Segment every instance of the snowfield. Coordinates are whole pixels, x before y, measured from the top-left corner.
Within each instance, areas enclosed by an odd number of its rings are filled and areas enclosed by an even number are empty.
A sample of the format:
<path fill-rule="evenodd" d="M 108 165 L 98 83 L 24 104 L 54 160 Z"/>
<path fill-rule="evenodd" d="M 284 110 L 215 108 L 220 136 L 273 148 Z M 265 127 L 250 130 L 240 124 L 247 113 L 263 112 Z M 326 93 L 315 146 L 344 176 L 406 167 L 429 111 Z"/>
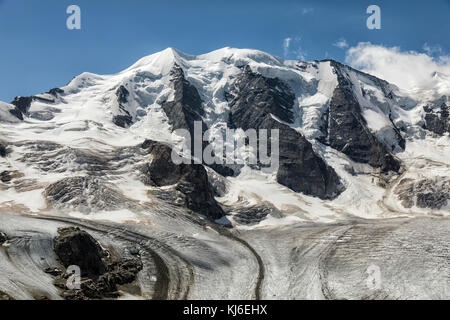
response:
<path fill-rule="evenodd" d="M 110 246 L 125 256 L 134 244 L 141 248 L 144 267 L 139 276 L 140 293 L 124 293 L 124 298 L 207 299 L 450 299 L 450 199 L 450 138 L 448 132 L 441 135 L 426 129 L 426 105 L 436 112 L 442 104 L 450 105 L 450 97 L 442 94 L 450 85 L 450 76 L 436 72 L 433 83 L 426 91 L 416 92 L 407 91 L 380 79 L 329 60 L 308 62 L 290 61 L 255 50 L 227 47 L 195 57 L 170 48 L 143 58 L 122 72 L 111 75 L 98 75 L 86 72 L 74 78 L 56 94 L 50 92 L 34 96 L 22 121 L 13 115 L 16 105 L 0 102 L 0 144 L 6 144 L 7 155 L 0 157 L 0 231 L 8 235 L 8 241 L 0 245 L 0 291 L 16 299 L 62 299 L 61 295 L 44 269 L 59 264 L 52 250 L 52 240 L 60 226 L 78 226 L 90 233 L 105 247 Z M 293 121 L 288 123 L 271 114 L 275 120 L 289 126 L 307 139 L 316 154 L 338 174 L 345 190 L 331 201 L 296 192 L 277 182 L 276 174 L 268 174 L 249 166 L 243 166 L 236 175 L 223 177 L 208 169 L 209 179 L 216 190 L 215 198 L 227 214 L 213 223 L 203 216 L 179 206 L 170 186 L 154 186 L 143 183 L 140 168 L 151 160 L 151 156 L 140 151 L 139 147 L 147 138 L 173 146 L 180 138 L 173 133 L 171 121 L 161 106 L 177 98 L 172 85 L 173 65 L 181 67 L 186 80 L 198 91 L 204 111 L 203 121 L 214 134 L 223 134 L 229 119 L 230 107 L 227 97 L 234 80 L 246 66 L 263 77 L 281 79 L 294 94 Z M 381 174 L 379 169 L 351 159 L 348 155 L 327 145 L 324 130 L 328 125 L 327 115 L 336 88 L 342 85 L 342 79 L 349 83 L 368 129 L 402 164 L 398 173 Z M 49 187 L 60 181 L 76 177 L 87 177 L 82 188 L 73 192 L 79 197 L 59 204 L 48 197 Z M 368 282 L 372 265 L 381 273 L 375 288 Z M 118 116 L 130 119 L 130 125 L 122 127 L 112 120 Z M 125 102 L 121 101 L 118 92 L 127 92 Z"/>

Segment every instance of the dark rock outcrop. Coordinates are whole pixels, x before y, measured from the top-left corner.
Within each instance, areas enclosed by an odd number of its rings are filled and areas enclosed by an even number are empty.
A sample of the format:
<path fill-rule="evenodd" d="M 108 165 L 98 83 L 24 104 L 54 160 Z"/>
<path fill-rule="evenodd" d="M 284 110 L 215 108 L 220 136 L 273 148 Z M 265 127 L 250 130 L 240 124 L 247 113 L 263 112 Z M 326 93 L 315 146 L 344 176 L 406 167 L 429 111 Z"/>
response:
<path fill-rule="evenodd" d="M 116 94 L 119 104 L 122 104 L 127 103 L 129 94 L 129 92 L 125 87 L 121 85 L 118 89 L 117 88 Z"/>
<path fill-rule="evenodd" d="M 173 130 L 182 129 L 186 129 L 190 133 L 191 143 L 194 141 L 194 122 L 199 122 L 202 126 L 202 135 L 208 129 L 202 118 L 205 114 L 202 104 L 201 98 L 196 88 L 186 80 L 184 73 L 181 67 L 175 63 L 171 71 L 171 85 L 174 91 L 174 100 L 162 103 L 162 108 L 167 116 L 171 125 Z M 223 176 L 231 176 L 235 174 L 233 169 L 221 164 L 216 163 L 212 164 L 205 164 L 204 164 Z M 208 144 L 206 141 L 202 141 L 202 151 Z M 194 148 L 191 148 L 192 154 L 194 156 Z M 198 139 L 203 137 L 197 137 Z"/>
<path fill-rule="evenodd" d="M 194 121 L 200 121 L 203 123 L 202 118 L 204 111 L 202 105 L 202 101 L 198 92 L 197 89 L 186 80 L 182 69 L 179 65 L 175 64 L 172 69 L 170 74 L 171 76 L 171 85 L 174 91 L 174 101 L 167 101 L 162 104 L 162 107 L 169 119 L 169 123 L 172 125 L 173 129 L 188 129 L 192 135 L 194 131 Z M 202 128 L 206 128 L 205 124 Z"/>
<path fill-rule="evenodd" d="M 425 120 L 424 128 L 436 134 L 441 135 L 445 134 L 450 132 L 449 108 L 444 102 L 438 110 L 434 110 L 427 106 L 423 108 L 425 112 L 425 116 L 424 120 Z"/>
<path fill-rule="evenodd" d="M 1 142 L 0 143 L 0 157 L 6 157 L 7 153 L 7 147 L 5 143 Z"/>
<path fill-rule="evenodd" d="M 34 96 L 24 97 L 18 96 L 10 103 L 16 107 L 9 112 L 19 119 L 23 121 L 24 117 L 29 115 L 29 110 L 33 101 L 40 101 L 46 103 L 52 103 L 56 102 L 52 99 L 48 99 L 43 97 L 38 96 Z M 54 88 L 47 93 L 51 94 L 56 98 L 58 93 L 63 93 L 64 91 L 58 88 Z M 46 120 L 53 118 L 49 116 L 50 111 L 46 115 L 41 115 L 41 119 Z M 34 116 L 40 116 L 38 114 Z"/>
<path fill-rule="evenodd" d="M 31 103 L 33 101 L 33 97 L 17 97 L 10 103 L 15 106 L 18 111 L 20 111 L 21 114 L 25 115 L 27 114 L 29 109 L 30 109 Z"/>
<path fill-rule="evenodd" d="M 51 89 L 47 92 L 47 93 L 52 95 L 56 97 L 59 95 L 60 95 L 64 94 L 64 90 L 63 90 L 59 88 L 53 88 Z"/>
<path fill-rule="evenodd" d="M 133 124 L 133 119 L 131 115 L 124 105 L 128 102 L 129 91 L 123 86 L 121 86 L 117 89 L 116 94 L 117 99 L 119 106 L 119 111 L 122 113 L 113 117 L 113 121 L 116 125 L 124 128 L 128 128 L 129 126 Z"/>
<path fill-rule="evenodd" d="M 100 245 L 91 235 L 77 227 L 58 228 L 58 235 L 54 240 L 54 251 L 64 267 L 67 268 L 72 265 L 80 266 L 81 276 L 82 277 L 79 289 L 69 289 L 66 284 L 67 280 L 70 275 L 57 268 L 47 268 L 45 271 L 55 277 L 54 284 L 62 290 L 63 297 L 68 300 L 83 300 L 109 298 L 114 298 L 120 296 L 117 292 L 118 286 L 133 283 L 136 279 L 138 274 L 143 268 L 143 264 L 139 257 L 131 259 L 122 259 L 119 257 L 113 257 L 105 250 Z"/>
<path fill-rule="evenodd" d="M 291 89 L 282 81 L 277 78 L 267 78 L 259 74 L 252 72 L 251 68 L 247 65 L 239 77 L 234 81 L 231 91 L 231 97 L 227 94 L 227 99 L 232 101 L 232 110 L 231 121 L 235 123 L 238 122 L 241 128 L 253 128 L 254 122 L 259 120 L 269 114 L 272 114 L 284 122 L 293 123 L 293 108 L 295 96 Z M 241 96 L 246 96 L 248 106 L 241 100 L 233 99 L 234 92 Z"/>
<path fill-rule="evenodd" d="M 142 148 L 152 156 L 152 161 L 141 168 L 144 178 L 144 183 L 160 187 L 162 186 L 175 185 L 175 189 L 185 196 L 185 206 L 193 211 L 212 219 L 218 219 L 224 216 L 224 212 L 214 198 L 214 191 L 208 179 L 206 169 L 200 164 L 187 163 L 174 164 L 171 157 L 172 149 L 168 146 L 158 142 L 147 140 L 142 144 Z"/>
<path fill-rule="evenodd" d="M 400 161 L 391 154 L 384 144 L 382 144 L 368 128 L 366 121 L 361 113 L 361 108 L 352 90 L 352 84 L 343 73 L 341 69 L 346 67 L 335 62 L 331 62 L 337 74 L 338 80 L 338 85 L 333 94 L 325 121 L 326 125 L 326 137 L 320 141 L 326 144 L 350 157 L 353 161 L 361 163 L 367 163 L 373 167 L 380 168 L 382 172 L 394 171 L 398 172 L 400 168 Z"/>
<path fill-rule="evenodd" d="M 78 228 L 72 227 L 68 228 L 60 228 L 58 231 L 58 235 L 54 240 L 54 250 L 57 256 L 65 268 L 75 264 L 80 267 L 82 276 L 99 276 L 107 271 L 107 266 L 104 260 L 106 256 L 103 250 L 96 240 L 88 233 Z"/>
<path fill-rule="evenodd" d="M 406 178 L 401 180 L 395 189 L 395 193 L 401 202 L 403 207 L 407 208 L 411 208 L 414 206 L 421 208 L 440 209 L 446 206 L 450 198 L 450 180 L 443 177 L 437 177 L 434 179 L 424 179 L 414 180 L 410 178 Z"/>
<path fill-rule="evenodd" d="M 125 128 L 127 128 L 133 123 L 132 118 L 130 115 L 115 115 L 117 116 L 113 116 L 113 123 L 120 127 Z"/>
<path fill-rule="evenodd" d="M 233 216 L 233 220 L 239 224 L 246 225 L 255 225 L 266 219 L 267 216 L 272 216 L 276 218 L 282 218 L 283 216 L 277 208 L 272 205 L 268 204 L 262 204 L 260 205 L 255 205 L 247 207 L 232 209 L 236 212 Z"/>
<path fill-rule="evenodd" d="M 7 235 L 5 233 L 1 232 L 0 233 L 0 245 L 1 245 L 7 241 L 8 239 Z"/>
<path fill-rule="evenodd" d="M 22 120 L 23 122 L 24 118 L 22 113 L 16 106 L 14 109 L 10 109 L 9 112 L 14 116 L 20 120 Z"/>
<path fill-rule="evenodd" d="M 4 172 L 0 172 L 0 181 L 4 183 L 7 183 L 11 181 L 13 177 L 12 176 L 10 171 L 2 171 Z"/>
<path fill-rule="evenodd" d="M 343 192 L 343 187 L 334 169 L 327 165 L 322 158 L 316 155 L 310 142 L 298 132 L 287 125 L 276 120 L 272 117 L 272 113 L 285 122 L 292 122 L 292 109 L 294 101 L 294 96 L 288 86 L 278 79 L 269 79 L 253 72 L 247 65 L 233 84 L 227 96 L 231 110 L 229 124 L 233 127 L 245 130 L 252 129 L 266 129 L 270 138 L 270 129 L 279 129 L 279 166 L 277 174 L 277 182 L 295 191 L 325 199 L 331 199 Z"/>

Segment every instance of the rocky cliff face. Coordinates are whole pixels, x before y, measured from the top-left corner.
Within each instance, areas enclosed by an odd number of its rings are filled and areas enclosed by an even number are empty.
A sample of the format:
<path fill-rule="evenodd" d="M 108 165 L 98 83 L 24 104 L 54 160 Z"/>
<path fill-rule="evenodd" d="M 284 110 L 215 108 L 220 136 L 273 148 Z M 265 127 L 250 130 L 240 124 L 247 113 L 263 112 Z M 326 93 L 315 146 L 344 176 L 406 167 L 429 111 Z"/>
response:
<path fill-rule="evenodd" d="M 214 220 L 238 212 L 256 212 L 252 208 L 270 207 L 280 211 L 280 215 L 301 212 L 302 219 L 318 219 L 318 212 L 327 215 L 367 215 L 369 211 L 378 214 L 385 209 L 378 204 L 392 196 L 395 179 L 400 173 L 411 171 L 418 159 L 428 158 L 442 166 L 446 166 L 446 141 L 449 131 L 447 96 L 432 101 L 411 96 L 385 81 L 331 60 L 307 62 L 287 61 L 256 50 L 225 48 L 201 56 L 191 56 L 170 48 L 145 58 L 120 73 L 104 76 L 86 73 L 77 76 L 66 86 L 28 97 L 18 97 L 10 104 L 0 102 L 0 136 L 0 211 L 13 207 L 21 212 L 51 211 L 93 214 L 97 212 L 126 212 L 130 216 L 153 210 L 152 206 L 168 206 Z M 214 138 L 225 133 L 227 129 L 265 129 L 270 134 L 271 129 L 279 129 L 279 165 L 276 171 L 268 173 L 260 158 L 256 164 L 225 163 L 225 156 L 214 153 L 215 163 L 189 163 L 177 165 L 171 162 L 170 153 L 181 138 L 175 134 L 177 129 L 187 129 L 192 141 L 202 137 L 202 151 L 220 145 Z M 210 136 L 195 137 L 194 122 L 201 122 L 203 136 L 209 130 Z M 32 201 L 23 200 L 22 192 L 32 192 Z M 240 133 L 236 133 L 231 142 L 235 147 Z M 257 221 L 267 220 L 269 215 L 258 215 Z M 442 197 L 434 197 L 438 206 Z M 413 188 L 412 193 L 418 193 L 420 188 Z"/>
<path fill-rule="evenodd" d="M 128 102 L 128 98 L 129 94 L 128 90 L 123 86 L 120 86 L 117 90 L 116 92 L 117 100 L 119 107 L 119 112 L 122 114 L 114 115 L 113 119 L 113 123 L 114 123 L 119 126 L 125 128 L 129 127 L 133 122 L 133 119 L 129 112 L 124 105 Z"/>
<path fill-rule="evenodd" d="M 267 78 L 253 72 L 247 65 L 243 71 L 235 80 L 228 95 L 230 107 L 230 123 L 233 127 L 245 130 L 252 129 L 264 129 L 268 131 L 275 129 L 279 129 L 279 168 L 277 174 L 277 182 L 295 191 L 318 197 L 322 199 L 330 199 L 335 197 L 344 189 L 335 171 L 324 162 L 313 150 L 311 144 L 299 133 L 286 124 L 274 119 L 273 115 L 287 123 L 293 123 L 293 113 L 294 95 L 288 85 L 276 78 Z"/>
<path fill-rule="evenodd" d="M 45 272 L 54 276 L 54 280 L 55 286 L 59 287 L 62 292 L 62 296 L 68 300 L 84 300 L 108 298 L 115 298 L 119 296 L 118 290 L 118 286 L 133 283 L 136 279 L 137 275 L 143 268 L 142 262 L 139 258 L 129 259 L 123 259 L 102 248 L 100 244 L 87 232 L 76 227 L 70 227 L 68 228 L 58 228 L 58 235 L 54 240 L 54 250 L 64 270 L 65 269 L 75 266 L 79 267 L 81 274 L 80 287 L 72 289 L 67 287 L 67 280 L 70 274 L 56 267 L 46 269 Z"/>
<path fill-rule="evenodd" d="M 450 132 L 449 108 L 444 102 L 439 108 L 434 109 L 428 106 L 424 106 L 425 116 L 425 123 L 424 128 L 438 135 L 443 135 Z"/>
<path fill-rule="evenodd" d="M 386 146 L 382 144 L 367 126 L 367 122 L 362 115 L 362 108 L 354 94 L 354 86 L 345 75 L 345 67 L 338 63 L 332 62 L 338 81 L 338 85 L 334 91 L 325 117 L 326 125 L 326 135 L 324 141 L 325 143 L 349 156 L 354 162 L 367 163 L 376 168 L 380 168 L 383 172 L 392 171 L 398 172 L 400 168 L 400 161 L 393 156 Z M 404 141 L 402 137 L 398 136 L 400 145 L 404 146 Z"/>
<path fill-rule="evenodd" d="M 144 183 L 160 187 L 169 186 L 174 186 L 174 189 L 179 192 L 184 206 L 211 219 L 218 219 L 224 216 L 224 212 L 215 199 L 213 189 L 208 179 L 207 172 L 203 165 L 191 163 L 188 164 L 182 163 L 178 165 L 173 163 L 171 158 L 172 150 L 169 146 L 151 140 L 147 140 L 142 144 L 142 148 L 150 155 L 152 160 L 141 167 L 141 170 L 144 176 Z"/>

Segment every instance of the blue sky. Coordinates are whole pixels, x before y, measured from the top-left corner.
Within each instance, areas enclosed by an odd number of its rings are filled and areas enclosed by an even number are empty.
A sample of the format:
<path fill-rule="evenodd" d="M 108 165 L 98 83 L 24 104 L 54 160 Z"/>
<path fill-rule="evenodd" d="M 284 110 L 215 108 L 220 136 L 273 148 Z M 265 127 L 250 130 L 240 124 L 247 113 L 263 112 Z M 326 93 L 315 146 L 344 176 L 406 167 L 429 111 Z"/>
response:
<path fill-rule="evenodd" d="M 329 58 L 344 61 L 347 48 L 355 45 L 359 42 L 369 42 L 390 47 L 399 46 L 402 50 L 424 52 L 425 42 L 432 50 L 432 54 L 447 54 L 450 49 L 450 0 L 416 1 L 336 1 L 259 1 L 234 0 L 220 1 L 211 0 L 207 1 L 79 0 L 0 0 L 0 100 L 9 102 L 17 95 L 26 96 L 46 91 L 51 88 L 64 85 L 75 76 L 85 71 L 102 74 L 115 73 L 127 67 L 143 56 L 171 47 L 193 55 L 203 53 L 227 46 L 258 49 L 283 57 L 294 59 L 301 57 L 309 60 Z M 366 28 L 366 7 L 375 3 L 381 7 L 381 30 L 370 30 Z M 67 30 L 66 25 L 66 9 L 71 3 L 81 7 L 81 30 Z M 291 39 L 287 50 L 283 47 L 287 38 Z"/>

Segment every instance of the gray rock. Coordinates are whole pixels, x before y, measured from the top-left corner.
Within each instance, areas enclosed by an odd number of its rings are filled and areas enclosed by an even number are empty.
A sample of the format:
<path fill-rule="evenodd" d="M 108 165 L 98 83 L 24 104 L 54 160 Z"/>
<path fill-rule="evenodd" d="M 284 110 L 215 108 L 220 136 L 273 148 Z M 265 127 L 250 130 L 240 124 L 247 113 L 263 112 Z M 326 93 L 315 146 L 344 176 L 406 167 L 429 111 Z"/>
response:
<path fill-rule="evenodd" d="M 142 144 L 142 148 L 152 156 L 152 161 L 141 167 L 141 171 L 144 177 L 144 183 L 154 185 L 159 187 L 164 186 L 174 185 L 176 190 L 185 196 L 184 201 L 184 206 L 211 219 L 219 219 L 225 214 L 214 198 L 214 191 L 208 179 L 206 169 L 200 164 L 181 164 L 177 165 L 172 162 L 171 156 L 172 150 L 169 146 L 151 140 L 147 140 Z"/>
<path fill-rule="evenodd" d="M 112 120 L 115 125 L 125 128 L 127 128 L 133 124 L 133 118 L 127 109 L 125 105 L 128 101 L 129 92 L 125 87 L 121 85 L 116 91 L 115 93 L 117 98 L 117 100 L 119 107 L 119 114 L 114 115 Z"/>
<path fill-rule="evenodd" d="M 110 254 L 100 246 L 100 244 L 88 233 L 77 227 L 58 228 L 58 235 L 54 240 L 54 251 L 64 267 L 66 268 L 74 264 L 80 268 L 82 278 L 79 290 L 69 290 L 66 286 L 66 280 L 69 275 L 63 273 L 57 268 L 47 268 L 46 272 L 56 277 L 54 281 L 56 286 L 62 290 L 63 297 L 68 300 L 84 300 L 108 298 L 115 298 L 120 295 L 117 292 L 117 286 L 132 283 L 136 280 L 138 273 L 144 268 L 140 258 L 126 259 L 122 259 L 119 257 L 112 258 Z"/>
<path fill-rule="evenodd" d="M 446 133 L 450 132 L 449 108 L 444 102 L 439 109 L 434 109 L 427 106 L 424 107 L 425 115 L 424 119 L 425 121 L 424 128 L 434 133 L 442 136 Z"/>
<path fill-rule="evenodd" d="M 58 228 L 58 235 L 54 240 L 54 250 L 58 258 L 66 268 L 72 265 L 76 265 L 80 267 L 81 273 L 83 275 L 98 276 L 105 273 L 108 269 L 104 260 L 105 254 L 103 250 L 96 240 L 91 235 L 77 227 L 71 227 L 67 228 Z"/>
<path fill-rule="evenodd" d="M 392 155 L 385 145 L 381 143 L 369 129 L 365 120 L 361 113 L 361 108 L 356 98 L 353 93 L 352 84 L 344 75 L 346 67 L 332 60 L 332 64 L 337 74 L 339 84 L 336 88 L 333 94 L 328 111 L 325 116 L 325 137 L 320 141 L 347 155 L 354 161 L 361 163 L 367 163 L 373 167 L 380 168 L 382 172 L 386 172 L 391 171 L 398 172 L 400 168 L 400 161 Z M 397 145 L 404 146 L 404 140 L 399 133 Z"/>
<path fill-rule="evenodd" d="M 437 177 L 434 179 L 425 179 L 415 180 L 408 178 L 401 180 L 394 191 L 404 208 L 411 208 L 415 205 L 420 208 L 439 209 L 445 207 L 450 199 L 450 180 L 444 177 Z"/>
<path fill-rule="evenodd" d="M 119 106 L 119 112 L 122 114 L 115 115 L 113 118 L 113 123 L 114 123 L 118 126 L 125 128 L 127 128 L 133 124 L 133 118 L 129 112 L 124 105 L 128 102 L 129 91 L 123 86 L 121 86 L 117 89 L 116 94 L 117 99 Z"/>
<path fill-rule="evenodd" d="M 30 110 L 31 102 L 33 101 L 33 97 L 15 97 L 15 99 L 10 103 L 15 106 L 18 111 L 23 115 L 29 114 L 28 113 L 29 108 Z"/>
<path fill-rule="evenodd" d="M 275 114 L 282 120 L 288 122 L 292 121 L 292 111 L 294 97 L 288 86 L 278 79 L 269 79 L 253 72 L 248 65 L 236 79 L 227 95 L 231 109 L 230 120 L 230 125 L 235 128 L 248 129 L 267 129 L 269 133 L 271 129 L 279 129 L 280 165 L 277 174 L 277 181 L 295 191 L 318 197 L 322 199 L 332 199 L 341 193 L 344 189 L 336 172 L 329 166 L 313 151 L 311 143 L 298 132 L 286 125 L 274 119 L 271 114 Z"/>
<path fill-rule="evenodd" d="M 46 93 L 48 93 L 56 97 L 59 95 L 63 95 L 65 93 L 63 89 L 57 88 L 53 88 L 51 89 Z"/>
<path fill-rule="evenodd" d="M 201 98 L 196 88 L 186 80 L 183 70 L 179 65 L 175 63 L 171 71 L 171 85 L 174 91 L 174 100 L 162 103 L 162 108 L 167 116 L 171 125 L 173 130 L 180 129 L 185 129 L 189 131 L 191 137 L 191 141 L 194 141 L 194 122 L 197 121 L 202 123 L 202 134 L 208 129 L 202 118 L 205 114 L 203 107 Z M 208 166 L 223 176 L 231 176 L 235 174 L 233 169 L 221 164 L 203 164 Z M 203 149 L 207 146 L 207 142 L 203 141 Z M 194 152 L 192 147 L 192 156 Z"/>
<path fill-rule="evenodd" d="M 7 153 L 7 148 L 6 143 L 0 142 L 0 157 L 6 157 Z"/>
<path fill-rule="evenodd" d="M 133 123 L 132 118 L 129 114 L 127 115 L 119 115 L 113 116 L 113 123 L 123 128 L 127 128 Z"/>
<path fill-rule="evenodd" d="M 202 101 L 196 88 L 185 79 L 183 69 L 178 65 L 176 63 L 171 71 L 171 85 L 174 91 L 174 100 L 162 103 L 162 107 L 169 119 L 169 123 L 172 125 L 173 129 L 188 129 L 191 134 L 193 133 L 194 125 L 194 121 L 202 121 L 202 116 L 205 114 L 202 106 Z M 206 124 L 202 127 L 206 130 Z"/>
<path fill-rule="evenodd" d="M 8 239 L 7 235 L 5 233 L 1 232 L 0 233 L 0 245 L 1 245 L 7 241 Z"/>
<path fill-rule="evenodd" d="M 6 183 L 10 182 L 13 178 L 10 171 L 4 171 L 0 173 L 0 181 L 4 183 Z"/>

